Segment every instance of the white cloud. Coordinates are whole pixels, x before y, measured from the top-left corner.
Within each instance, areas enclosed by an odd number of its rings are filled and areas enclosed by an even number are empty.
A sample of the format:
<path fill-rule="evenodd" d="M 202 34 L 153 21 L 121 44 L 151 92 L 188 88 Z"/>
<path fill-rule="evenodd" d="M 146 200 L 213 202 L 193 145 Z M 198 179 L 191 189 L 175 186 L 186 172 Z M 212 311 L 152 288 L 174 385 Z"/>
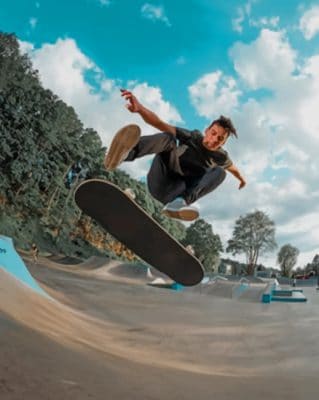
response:
<path fill-rule="evenodd" d="M 168 26 L 172 26 L 168 18 L 165 13 L 165 11 L 163 6 L 156 6 L 152 4 L 148 3 L 145 3 L 141 8 L 141 12 L 143 17 L 147 19 L 149 19 L 153 21 L 160 21 L 164 23 Z"/>
<path fill-rule="evenodd" d="M 105 6 L 110 6 L 111 2 L 111 0 L 98 0 L 100 4 L 100 5 Z"/>
<path fill-rule="evenodd" d="M 298 52 L 291 46 L 285 33 L 263 29 L 256 40 L 246 43 L 235 43 L 230 52 L 238 76 L 233 78 L 235 88 L 247 89 L 240 98 L 246 100 L 242 103 L 235 102 L 235 107 L 229 112 L 239 133 L 239 141 L 231 139 L 225 145 L 233 160 L 247 180 L 247 187 L 238 192 L 238 182 L 230 174 L 224 184 L 213 193 L 199 200 L 202 214 L 208 221 L 212 221 L 214 229 L 221 234 L 224 245 L 231 236 L 234 222 L 238 217 L 256 209 L 264 211 L 275 221 L 277 228 L 276 236 L 279 246 L 289 242 L 300 249 L 299 263 L 304 264 L 312 260 L 306 257 L 313 257 L 318 250 L 319 234 L 319 192 L 317 188 L 319 179 L 319 166 L 317 153 L 319 145 L 319 115 L 317 111 L 319 100 L 319 54 L 315 54 L 297 65 Z M 195 86 L 202 102 L 195 104 L 198 112 L 199 105 L 203 116 L 210 117 L 207 111 L 216 99 L 210 98 L 206 93 L 214 93 L 215 85 L 223 75 L 220 71 L 211 76 L 206 85 Z M 276 253 L 260 259 L 268 265 L 275 265 Z M 253 90 L 266 89 L 270 91 L 267 96 L 254 98 Z M 207 78 L 204 74 L 197 82 L 206 82 Z M 233 97 L 229 95 L 229 102 L 233 103 Z"/>
<path fill-rule="evenodd" d="M 141 83 L 129 82 L 130 87 L 134 93 L 140 100 L 144 105 L 152 110 L 156 110 L 157 115 L 158 114 L 166 120 L 176 122 L 183 122 L 177 110 L 168 102 L 163 99 L 162 94 L 160 88 L 156 87 L 151 87 L 146 83 Z"/>
<path fill-rule="evenodd" d="M 36 29 L 35 28 L 38 22 L 37 18 L 33 17 L 32 17 L 29 19 L 29 23 L 32 29 Z"/>
<path fill-rule="evenodd" d="M 272 95 L 258 101 L 244 104 L 245 110 L 253 106 L 255 115 L 262 121 L 262 125 L 257 125 L 254 132 L 249 133 L 249 143 L 253 145 L 256 150 L 259 146 L 254 136 L 263 129 L 263 135 L 271 145 L 267 149 L 272 151 L 271 163 L 277 156 L 284 155 L 284 159 L 280 158 L 300 180 L 313 184 L 313 178 L 318 177 L 315 166 L 316 160 L 315 149 L 319 143 L 319 138 L 316 133 L 319 128 L 319 116 L 316 110 L 319 99 L 319 78 L 317 73 L 319 64 L 319 56 L 314 56 L 305 61 L 303 66 L 298 66 L 296 62 L 297 54 L 283 34 L 279 32 L 273 32 L 262 30 L 258 39 L 248 44 L 236 44 L 231 51 L 235 67 L 241 79 L 252 89 L 265 88 L 271 90 Z M 263 149 L 265 149 L 266 142 L 263 142 Z"/>
<path fill-rule="evenodd" d="M 84 79 L 83 74 L 85 71 L 94 69 L 94 65 L 78 48 L 74 40 L 70 39 L 58 39 L 55 44 L 45 44 L 39 49 L 35 49 L 31 54 L 34 66 L 39 70 L 41 79 L 44 86 L 48 87 L 62 98 L 66 102 L 73 105 L 79 98 L 89 94 L 89 88 Z"/>
<path fill-rule="evenodd" d="M 233 30 L 239 32 L 237 33 L 242 33 L 243 31 L 243 24 L 247 16 L 248 18 L 251 12 L 251 7 L 254 2 L 255 1 L 249 1 L 242 6 L 237 8 L 237 15 L 236 17 L 232 19 L 232 24 Z"/>
<path fill-rule="evenodd" d="M 262 17 L 258 19 L 250 18 L 249 21 L 249 25 L 255 27 L 260 28 L 267 27 L 274 28 L 278 27 L 280 21 L 280 17 L 278 16 L 274 17 L 270 17 L 268 18 L 266 17 Z"/>
<path fill-rule="evenodd" d="M 237 11 L 237 15 L 236 17 L 232 19 L 232 24 L 233 30 L 239 32 L 237 33 L 242 33 L 243 31 L 243 23 L 245 22 L 246 18 L 249 18 L 251 14 L 251 10 L 253 5 L 258 1 L 256 0 L 249 0 L 242 6 L 237 8 L 236 13 Z"/>
<path fill-rule="evenodd" d="M 316 35 L 319 33 L 319 6 L 315 5 L 308 10 L 304 13 L 300 20 L 299 27 L 303 34 L 305 38 L 305 39 L 310 40 Z"/>
<path fill-rule="evenodd" d="M 216 71 L 204 75 L 191 85 L 188 89 L 190 96 L 191 102 L 196 109 L 199 115 L 208 118 L 212 118 L 219 114 L 227 114 L 232 110 L 238 106 L 238 99 L 240 95 L 240 92 L 237 88 L 235 80 L 232 77 L 224 76 L 221 71 Z"/>
<path fill-rule="evenodd" d="M 296 51 L 292 48 L 287 40 L 283 31 L 272 31 L 268 29 L 263 29 L 257 39 L 248 45 L 240 42 L 235 43 L 229 53 L 234 61 L 235 68 L 238 74 L 251 89 L 268 88 L 277 88 L 282 82 L 286 82 L 296 67 L 295 61 L 296 57 Z"/>
<path fill-rule="evenodd" d="M 85 126 L 94 128 L 100 135 L 104 145 L 109 145 L 114 133 L 122 126 L 131 123 L 136 123 L 141 127 L 144 134 L 154 133 L 154 129 L 144 123 L 140 116 L 127 111 L 124 100 L 120 96 L 120 89 L 124 83 L 105 77 L 102 72 L 78 47 L 75 41 L 71 39 L 59 39 L 55 44 L 43 44 L 41 48 L 35 49 L 33 45 L 25 42 L 21 43 L 22 51 L 29 51 L 34 67 L 38 70 L 43 86 L 49 88 L 68 104 L 73 106 Z M 128 87 L 132 90 L 145 106 L 149 107 L 164 120 L 170 123 L 182 123 L 182 120 L 176 108 L 163 98 L 160 88 L 150 86 L 146 83 L 129 82 Z M 134 167 L 129 163 L 124 163 L 123 168 L 136 178 L 144 177 L 149 167 L 149 159 L 144 158 L 134 162 Z M 85 75 L 88 71 L 95 76 L 96 87 L 92 87 L 85 79 Z"/>
<path fill-rule="evenodd" d="M 255 19 L 252 15 L 252 6 L 259 0 L 250 0 L 242 6 L 238 7 L 236 11 L 237 11 L 237 15 L 232 20 L 232 26 L 233 30 L 239 33 L 243 33 L 243 26 L 246 20 L 250 27 L 261 28 L 265 27 L 274 28 L 279 25 L 280 17 L 276 16 L 269 17 L 263 16 Z"/>
<path fill-rule="evenodd" d="M 22 54 L 27 53 L 31 53 L 34 49 L 34 45 L 32 43 L 24 41 L 19 40 L 19 45 L 20 51 Z"/>
<path fill-rule="evenodd" d="M 237 11 L 237 15 L 236 17 L 232 19 L 232 24 L 233 30 L 239 33 L 242 33 L 243 29 L 243 27 L 242 25 L 245 20 L 245 12 L 243 8 L 238 8 Z"/>

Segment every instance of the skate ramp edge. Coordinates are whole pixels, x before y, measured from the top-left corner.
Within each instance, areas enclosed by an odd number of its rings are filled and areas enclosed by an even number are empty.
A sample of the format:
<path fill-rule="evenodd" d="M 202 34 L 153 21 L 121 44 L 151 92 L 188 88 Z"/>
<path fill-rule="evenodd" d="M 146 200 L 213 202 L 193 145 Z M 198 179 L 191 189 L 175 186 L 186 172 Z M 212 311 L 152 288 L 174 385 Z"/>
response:
<path fill-rule="evenodd" d="M 19 256 L 14 247 L 13 241 L 11 238 L 1 235 L 0 236 L 0 267 L 11 274 L 19 281 L 38 293 L 49 297 L 47 293 L 42 289 L 31 275 L 21 257 Z"/>
<path fill-rule="evenodd" d="M 266 289 L 262 296 L 262 302 L 265 303 L 269 303 L 273 301 L 284 302 L 307 302 L 307 299 L 303 293 L 303 290 L 298 289 L 287 289 L 283 290 L 278 284 L 278 280 L 277 282 L 271 282 L 268 284 Z"/>

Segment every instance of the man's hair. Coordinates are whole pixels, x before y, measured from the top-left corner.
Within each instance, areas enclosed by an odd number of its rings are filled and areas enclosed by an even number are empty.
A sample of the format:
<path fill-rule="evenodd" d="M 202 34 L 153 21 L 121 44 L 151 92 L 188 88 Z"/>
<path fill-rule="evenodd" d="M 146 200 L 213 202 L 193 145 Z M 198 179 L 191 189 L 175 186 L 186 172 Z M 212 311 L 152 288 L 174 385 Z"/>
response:
<path fill-rule="evenodd" d="M 215 124 L 217 124 L 221 126 L 227 131 L 228 135 L 233 135 L 237 138 L 238 137 L 237 132 L 230 118 L 224 117 L 226 116 L 221 115 L 220 117 L 212 122 L 209 127 L 210 127 Z"/>

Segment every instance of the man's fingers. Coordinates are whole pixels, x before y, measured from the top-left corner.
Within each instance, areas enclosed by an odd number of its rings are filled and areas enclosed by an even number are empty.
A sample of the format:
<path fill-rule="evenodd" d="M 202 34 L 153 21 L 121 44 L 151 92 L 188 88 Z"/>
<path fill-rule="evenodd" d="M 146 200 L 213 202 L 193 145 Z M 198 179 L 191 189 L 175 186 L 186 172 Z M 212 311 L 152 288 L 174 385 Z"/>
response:
<path fill-rule="evenodd" d="M 240 183 L 239 188 L 240 189 L 244 188 L 246 185 L 246 183 Z"/>
<path fill-rule="evenodd" d="M 121 96 L 125 98 L 125 100 L 132 102 L 130 103 L 134 102 L 135 98 L 133 94 L 129 91 L 125 89 L 120 89 L 121 93 Z"/>
<path fill-rule="evenodd" d="M 123 94 L 122 97 L 124 97 L 125 100 L 132 102 L 134 101 L 134 96 L 131 94 Z"/>
<path fill-rule="evenodd" d="M 131 112 L 135 111 L 134 110 L 133 106 L 130 104 L 126 104 L 126 108 Z"/>
<path fill-rule="evenodd" d="M 125 100 L 129 102 L 124 106 L 131 112 L 135 112 L 136 110 L 135 111 L 136 103 L 135 105 L 136 99 L 132 93 L 132 92 L 129 91 L 123 88 L 124 89 L 120 89 L 121 93 L 121 96 L 124 97 Z"/>
<path fill-rule="evenodd" d="M 121 88 L 121 96 L 133 96 L 131 92 L 126 90 L 122 90 Z"/>

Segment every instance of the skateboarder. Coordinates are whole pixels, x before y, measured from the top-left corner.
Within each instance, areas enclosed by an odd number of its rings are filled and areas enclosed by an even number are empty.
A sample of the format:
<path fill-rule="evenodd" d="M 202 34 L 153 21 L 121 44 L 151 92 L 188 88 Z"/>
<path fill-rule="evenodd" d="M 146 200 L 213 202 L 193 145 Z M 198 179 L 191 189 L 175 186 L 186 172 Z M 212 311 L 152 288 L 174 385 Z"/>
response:
<path fill-rule="evenodd" d="M 130 90 L 122 89 L 122 95 L 127 101 L 127 107 L 130 112 L 139 114 L 146 123 L 158 129 L 161 133 L 145 136 L 140 136 L 140 128 L 136 125 L 128 125 L 117 132 L 105 157 L 104 164 L 107 171 L 114 170 L 122 161 L 132 161 L 140 157 L 151 154 L 156 154 L 147 177 L 148 188 L 153 197 L 164 204 L 163 213 L 171 217 L 186 220 L 192 220 L 197 218 L 199 214 L 198 210 L 192 203 L 215 189 L 225 180 L 226 170 L 235 176 L 239 181 L 239 189 L 243 188 L 246 184 L 245 180 L 226 152 L 222 147 L 231 135 L 237 136 L 237 132 L 230 119 L 222 116 L 212 122 L 205 130 L 204 135 L 198 130 L 189 130 L 171 125 L 163 121 L 154 113 L 142 105 Z"/>

